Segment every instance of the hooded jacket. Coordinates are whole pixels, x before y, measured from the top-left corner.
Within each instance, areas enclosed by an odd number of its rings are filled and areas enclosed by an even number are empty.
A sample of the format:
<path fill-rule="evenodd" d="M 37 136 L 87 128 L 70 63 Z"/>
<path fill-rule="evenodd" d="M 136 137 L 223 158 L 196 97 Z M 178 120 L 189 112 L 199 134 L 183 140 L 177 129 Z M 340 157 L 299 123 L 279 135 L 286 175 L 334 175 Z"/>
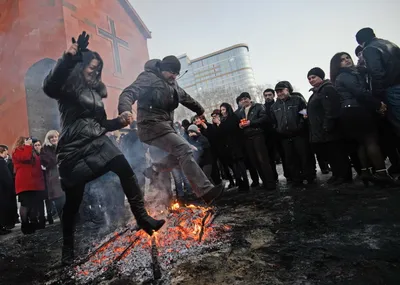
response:
<path fill-rule="evenodd" d="M 173 127 L 174 117 L 174 111 L 180 103 L 199 115 L 203 114 L 204 110 L 200 104 L 190 96 L 175 82 L 171 85 L 166 82 L 162 77 L 160 67 L 161 60 L 157 59 L 149 60 L 145 65 L 145 69 L 131 85 L 124 89 L 119 98 L 118 110 L 120 114 L 125 111 L 131 111 L 134 103 L 138 101 L 137 113 L 138 129 L 138 134 L 141 141 L 147 143 L 155 139 L 168 133 L 176 132 Z"/>

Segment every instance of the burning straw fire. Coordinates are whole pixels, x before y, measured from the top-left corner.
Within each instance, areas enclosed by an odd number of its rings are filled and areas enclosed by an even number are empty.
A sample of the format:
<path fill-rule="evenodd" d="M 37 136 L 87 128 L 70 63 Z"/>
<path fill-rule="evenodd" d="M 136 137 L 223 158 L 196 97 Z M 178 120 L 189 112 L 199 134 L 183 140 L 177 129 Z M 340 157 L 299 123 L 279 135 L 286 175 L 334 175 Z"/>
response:
<path fill-rule="evenodd" d="M 221 236 L 229 230 L 229 226 L 218 226 L 212 223 L 217 215 L 215 209 L 191 205 L 187 206 L 181 206 L 177 203 L 172 205 L 168 212 L 155 215 L 159 217 L 164 216 L 166 223 L 162 229 L 151 237 L 134 227 L 130 226 L 105 238 L 102 243 L 84 258 L 78 262 L 74 269 L 73 279 L 81 283 L 85 283 L 107 279 L 117 276 L 128 276 L 138 281 L 161 279 L 162 273 L 171 268 L 173 263 L 187 255 L 194 255 L 206 250 L 222 245 Z"/>

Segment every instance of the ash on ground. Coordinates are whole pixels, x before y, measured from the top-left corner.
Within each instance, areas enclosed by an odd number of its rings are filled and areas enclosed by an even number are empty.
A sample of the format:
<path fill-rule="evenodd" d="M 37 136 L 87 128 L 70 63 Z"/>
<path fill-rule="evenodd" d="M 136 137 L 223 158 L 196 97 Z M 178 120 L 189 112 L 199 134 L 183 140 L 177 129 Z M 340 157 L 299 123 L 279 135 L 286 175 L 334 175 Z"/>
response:
<path fill-rule="evenodd" d="M 211 284 L 228 285 L 288 284 L 309 285 L 351 284 L 356 285 L 400 284 L 400 189 L 385 189 L 373 187 L 364 189 L 361 183 L 336 187 L 326 185 L 326 176 L 320 175 L 318 185 L 295 189 L 288 188 L 283 182 L 279 186 L 279 190 L 272 192 L 253 190 L 249 193 L 229 192 L 217 203 L 218 215 L 214 224 L 231 226 L 228 236 L 209 244 L 223 243 L 221 247 L 207 248 L 208 238 L 203 241 L 201 249 L 192 248 L 190 254 L 182 254 L 178 256 L 165 254 L 159 246 L 159 261 L 162 268 L 162 278 L 157 281 L 152 280 L 153 269 L 147 265 L 152 262 L 151 247 L 140 249 L 136 246 L 137 252 L 132 252 L 115 265 L 115 276 L 94 280 L 100 284 L 126 285 L 141 284 L 207 285 Z M 61 232 L 59 224 L 55 224 L 31 236 L 22 236 L 16 229 L 14 234 L 0 238 L 0 284 L 73 284 L 77 281 L 68 281 L 64 270 L 53 266 L 60 260 L 61 248 Z M 104 235 L 93 245 L 92 240 L 88 241 L 87 234 L 77 233 L 78 253 L 84 256 L 104 239 Z M 170 256 L 174 262 L 167 263 Z M 140 279 L 149 281 L 135 282 Z"/>

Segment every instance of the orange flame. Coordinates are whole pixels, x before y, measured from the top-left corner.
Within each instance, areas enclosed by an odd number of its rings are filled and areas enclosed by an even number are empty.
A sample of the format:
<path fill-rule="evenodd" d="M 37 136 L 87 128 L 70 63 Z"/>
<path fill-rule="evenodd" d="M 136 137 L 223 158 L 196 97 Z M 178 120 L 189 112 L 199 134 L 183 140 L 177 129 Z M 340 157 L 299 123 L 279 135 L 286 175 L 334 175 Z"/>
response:
<path fill-rule="evenodd" d="M 179 252 L 182 246 L 188 249 L 199 244 L 200 234 L 204 240 L 212 234 L 216 232 L 216 228 L 209 224 L 213 216 L 209 213 L 213 210 L 211 208 L 192 205 L 182 206 L 178 203 L 174 203 L 170 208 L 168 216 L 166 218 L 166 223 L 159 232 L 153 232 L 152 238 L 143 231 L 138 231 L 134 233 L 119 236 L 112 242 L 101 248 L 89 261 L 85 266 L 76 269 L 79 274 L 87 275 L 96 268 L 107 267 L 118 257 L 122 259 L 127 257 L 134 248 L 139 246 L 144 249 L 151 248 L 153 237 L 159 250 L 159 254 L 170 252 Z M 134 246 L 126 250 L 128 245 L 134 242 Z M 224 226 L 220 229 L 229 230 L 230 226 Z M 124 253 L 122 257 L 119 256 Z"/>

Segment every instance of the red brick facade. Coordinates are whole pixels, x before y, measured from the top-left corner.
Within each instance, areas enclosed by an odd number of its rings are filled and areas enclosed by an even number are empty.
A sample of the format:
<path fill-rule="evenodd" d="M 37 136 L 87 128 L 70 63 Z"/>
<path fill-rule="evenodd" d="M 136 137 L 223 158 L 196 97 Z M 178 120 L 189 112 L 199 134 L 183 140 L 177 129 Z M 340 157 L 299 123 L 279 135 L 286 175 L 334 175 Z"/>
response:
<path fill-rule="evenodd" d="M 127 0 L 37 0 L 33 1 L 19 0 L 2 0 L 0 6 L 0 143 L 11 145 L 17 136 L 22 136 L 34 135 L 41 139 L 45 132 L 55 124 L 55 102 L 43 96 L 40 89 L 44 75 L 62 53 L 71 44 L 71 37 L 76 37 L 83 29 L 91 35 L 89 49 L 99 52 L 105 63 L 103 71 L 103 80 L 107 86 L 109 97 L 105 100 L 108 117 L 113 117 L 117 115 L 117 101 L 122 89 L 129 85 L 143 69 L 144 64 L 148 59 L 147 39 L 150 38 L 150 33 L 131 6 Z"/>

